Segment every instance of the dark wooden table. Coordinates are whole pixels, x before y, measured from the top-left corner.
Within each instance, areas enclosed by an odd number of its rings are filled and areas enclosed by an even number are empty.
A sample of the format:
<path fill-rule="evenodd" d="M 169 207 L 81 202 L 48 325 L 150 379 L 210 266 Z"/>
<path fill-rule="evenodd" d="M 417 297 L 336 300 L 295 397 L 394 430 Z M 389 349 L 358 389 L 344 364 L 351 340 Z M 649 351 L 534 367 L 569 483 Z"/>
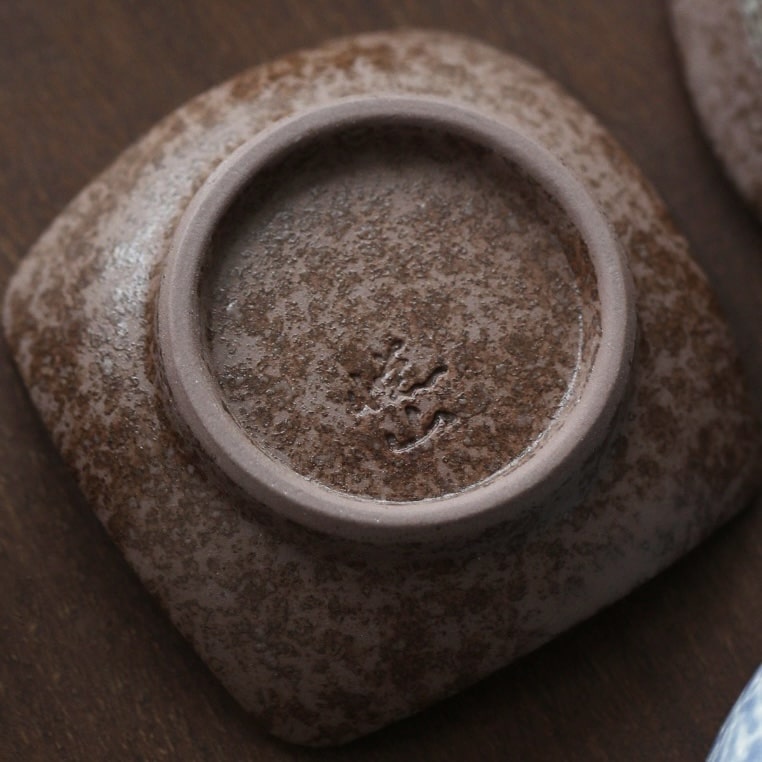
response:
<path fill-rule="evenodd" d="M 12 365 L 7 348 L 0 341 L 0 759 L 5 760 L 534 760 L 703 760 L 726 712 L 762 657 L 762 500 L 678 565 L 621 602 L 537 652 L 459 696 L 344 749 L 316 752 L 290 747 L 268 738 L 222 689 L 141 586 L 88 509 L 44 433 Z M 758 407 L 762 409 L 762 228 L 736 197 L 701 135 L 681 80 L 665 7 L 656 0 L 473 0 L 447 3 L 435 0 L 258 0 L 165 0 L 2 0 L 0 12 L 0 291 L 20 258 L 69 198 L 156 120 L 193 95 L 251 65 L 337 35 L 398 26 L 440 27 L 471 35 L 521 55 L 545 69 L 599 117 L 655 184 L 716 287 L 736 334 Z"/>

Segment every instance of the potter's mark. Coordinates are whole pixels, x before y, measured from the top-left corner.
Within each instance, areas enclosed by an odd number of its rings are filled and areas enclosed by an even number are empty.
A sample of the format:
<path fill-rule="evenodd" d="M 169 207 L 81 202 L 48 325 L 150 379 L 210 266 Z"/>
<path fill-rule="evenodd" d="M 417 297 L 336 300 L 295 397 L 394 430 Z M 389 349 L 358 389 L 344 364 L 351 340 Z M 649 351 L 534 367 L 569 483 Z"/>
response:
<path fill-rule="evenodd" d="M 375 377 L 365 395 L 367 401 L 355 415 L 360 420 L 373 420 L 381 431 L 388 446 L 395 453 L 407 453 L 423 445 L 455 421 L 455 415 L 440 406 L 441 389 L 440 382 L 447 374 L 449 368 L 444 364 L 437 364 L 424 377 L 416 376 L 413 363 L 407 355 L 404 342 L 398 340 L 392 343 L 379 374 Z M 353 374 L 353 378 L 357 383 L 360 377 Z"/>

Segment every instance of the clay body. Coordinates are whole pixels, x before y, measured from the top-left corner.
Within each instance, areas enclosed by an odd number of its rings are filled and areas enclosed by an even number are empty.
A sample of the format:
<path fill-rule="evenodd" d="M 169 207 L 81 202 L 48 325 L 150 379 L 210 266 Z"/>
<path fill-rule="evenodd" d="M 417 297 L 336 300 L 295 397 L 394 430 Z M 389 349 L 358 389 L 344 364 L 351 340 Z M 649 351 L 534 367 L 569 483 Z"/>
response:
<path fill-rule="evenodd" d="M 6 333 L 34 402 L 99 517 L 151 592 L 229 690 L 274 733 L 293 742 L 320 744 L 344 742 L 419 709 L 497 669 L 621 596 L 680 556 L 741 507 L 759 475 L 760 433 L 748 407 L 730 338 L 703 277 L 652 191 L 596 121 L 535 69 L 477 43 L 440 34 L 402 33 L 351 38 L 254 69 L 194 100 L 158 125 L 80 195 L 34 246 L 9 287 L 3 315 Z M 243 145 L 274 125 L 335 103 L 377 95 L 446 101 L 528 137 L 561 164 L 592 199 L 627 267 L 638 334 L 630 333 L 621 390 L 584 462 L 559 477 L 553 493 L 462 535 L 377 537 L 335 533 L 253 497 L 216 461 L 178 406 L 161 334 L 161 291 L 187 215 L 213 174 Z M 532 178 L 446 131 L 422 132 L 413 131 L 330 135 L 319 151 L 284 158 L 266 182 L 240 191 L 204 251 L 218 253 L 205 270 L 194 322 L 226 412 L 271 461 L 323 486 L 396 512 L 493 484 L 532 463 L 533 443 L 554 441 L 557 411 L 572 411 L 598 350 L 600 304 L 587 240 Z M 517 424 L 490 440 L 508 416 Z M 437 473 L 438 453 L 451 459 Z M 526 319 L 510 324 L 511 309 Z"/>

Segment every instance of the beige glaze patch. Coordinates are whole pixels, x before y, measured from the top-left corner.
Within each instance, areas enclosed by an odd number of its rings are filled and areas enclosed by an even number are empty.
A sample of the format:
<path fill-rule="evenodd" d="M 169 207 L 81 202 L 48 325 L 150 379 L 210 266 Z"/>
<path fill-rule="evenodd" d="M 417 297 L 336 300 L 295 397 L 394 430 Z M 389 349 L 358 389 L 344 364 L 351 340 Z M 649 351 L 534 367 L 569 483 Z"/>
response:
<path fill-rule="evenodd" d="M 762 71 L 762 0 L 737 0 L 739 2 L 745 30 L 748 37 L 750 47 L 756 60 L 758 66 Z"/>

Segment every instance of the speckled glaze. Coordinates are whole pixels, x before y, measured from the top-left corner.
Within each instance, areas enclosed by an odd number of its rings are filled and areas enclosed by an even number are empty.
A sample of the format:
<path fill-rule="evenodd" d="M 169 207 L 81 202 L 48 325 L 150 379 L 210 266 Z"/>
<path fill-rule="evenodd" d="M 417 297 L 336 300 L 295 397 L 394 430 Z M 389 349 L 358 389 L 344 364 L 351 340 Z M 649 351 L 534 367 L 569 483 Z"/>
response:
<path fill-rule="evenodd" d="M 762 220 L 762 4 L 757 0 L 672 0 L 671 6 L 675 35 L 679 45 L 688 86 L 705 129 L 716 151 L 739 190 Z"/>
<path fill-rule="evenodd" d="M 271 732 L 290 741 L 316 745 L 345 742 L 422 708 L 485 676 L 623 595 L 689 550 L 742 506 L 760 477 L 760 433 L 745 395 L 731 339 L 705 280 L 651 189 L 593 117 L 529 65 L 472 41 L 441 34 L 412 32 L 349 38 L 254 69 L 197 98 L 165 119 L 77 197 L 35 245 L 9 286 L 2 315 L 7 337 L 35 405 L 102 522 L 146 585 L 223 683 Z M 276 121 L 341 99 L 375 93 L 448 98 L 527 135 L 562 162 L 594 198 L 627 257 L 635 287 L 638 335 L 627 395 L 604 446 L 576 476 L 579 501 L 557 512 L 541 505 L 511 523 L 495 525 L 475 538 L 379 546 L 317 533 L 280 517 L 229 485 L 175 417 L 161 375 L 156 329 L 157 293 L 178 222 L 211 173 L 237 148 Z M 211 364 L 221 378 L 227 371 L 213 338 L 225 333 L 232 280 L 223 278 L 209 296 Z M 405 347 L 380 338 L 371 370 L 349 356 L 344 364 L 375 378 L 387 363 L 401 363 Z M 424 374 L 436 356 L 423 355 Z"/>
<path fill-rule="evenodd" d="M 296 470 L 337 490 L 386 500 L 409 501 L 456 492 L 493 475 L 540 438 L 566 398 L 573 395 L 581 345 L 590 331 L 583 330 L 584 303 L 560 239 L 572 250 L 585 247 L 574 226 L 524 178 L 463 140 L 379 128 L 369 131 L 360 144 L 355 136 L 320 141 L 320 153 L 306 168 L 293 158 L 277 172 L 277 189 L 259 184 L 240 203 L 239 220 L 208 256 L 220 269 L 208 280 L 210 353 L 225 401 L 247 433 Z M 540 301 L 548 304 L 548 320 L 536 319 Z M 594 283 L 588 262 L 582 258 L 585 281 Z M 405 245 L 411 230 L 416 231 L 417 246 Z M 437 448 L 423 446 L 436 430 Z M 507 242 L 517 256 L 504 256 Z"/>

